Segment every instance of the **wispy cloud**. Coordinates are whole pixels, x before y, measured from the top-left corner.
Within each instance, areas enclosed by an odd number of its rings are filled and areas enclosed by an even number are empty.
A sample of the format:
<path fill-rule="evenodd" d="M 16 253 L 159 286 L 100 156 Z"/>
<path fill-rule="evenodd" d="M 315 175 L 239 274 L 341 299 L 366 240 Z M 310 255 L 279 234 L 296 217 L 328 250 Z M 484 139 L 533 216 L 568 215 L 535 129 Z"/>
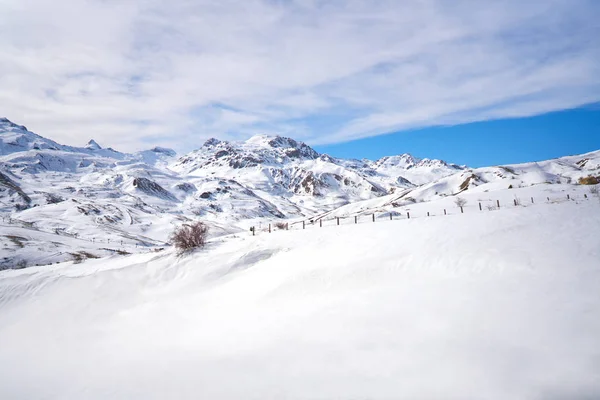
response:
<path fill-rule="evenodd" d="M 210 136 L 238 139 L 260 132 L 285 134 L 317 144 L 345 141 L 409 128 L 538 114 L 600 101 L 600 25 L 597 19 L 600 7 L 595 0 L 470 1 L 420 0 L 391 1 L 243 0 L 4 0 L 0 5 L 0 113 L 60 142 L 82 143 L 92 137 L 105 144 L 125 150 L 139 149 L 153 143 L 189 151 Z"/>

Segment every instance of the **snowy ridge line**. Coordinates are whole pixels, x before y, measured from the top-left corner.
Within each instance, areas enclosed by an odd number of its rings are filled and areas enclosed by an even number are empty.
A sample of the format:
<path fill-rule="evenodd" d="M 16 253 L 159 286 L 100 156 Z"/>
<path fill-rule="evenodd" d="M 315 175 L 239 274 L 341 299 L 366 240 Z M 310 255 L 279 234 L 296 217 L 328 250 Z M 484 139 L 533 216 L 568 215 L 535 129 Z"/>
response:
<path fill-rule="evenodd" d="M 547 196 L 540 202 L 532 195 L 524 201 L 515 195 L 511 202 L 502 203 L 499 199 L 479 200 L 476 205 L 462 206 L 457 206 L 440 209 L 436 208 L 439 212 L 432 212 L 430 203 L 423 203 L 419 204 L 421 210 L 411 213 L 411 209 L 405 206 L 399 207 L 398 211 L 394 209 L 375 208 L 341 216 L 325 217 L 336 213 L 336 209 L 313 218 L 286 223 L 280 221 L 267 223 L 259 228 L 255 232 L 269 233 L 284 230 L 301 230 L 334 226 L 363 224 L 386 220 L 394 221 L 458 215 L 465 214 L 468 208 L 471 212 L 481 213 L 488 211 L 499 211 L 517 207 L 528 208 L 543 204 L 556 204 L 570 202 L 577 204 L 593 200 L 595 196 L 600 203 L 600 195 L 588 193 L 583 193 L 578 197 L 569 193 L 561 197 L 553 197 Z M 285 228 L 276 228 L 277 225 L 285 226 Z M 352 223 L 343 223 L 348 220 Z"/>
<path fill-rule="evenodd" d="M 0 214 L 23 222 L 1 229 L 10 231 L 0 235 L 0 269 L 18 268 L 43 262 L 52 263 L 70 260 L 70 248 L 101 257 L 107 254 L 98 249 L 100 243 L 126 242 L 146 246 L 163 245 L 175 227 L 187 222 L 200 220 L 210 225 L 210 237 L 247 231 L 249 227 L 280 220 L 295 229 L 309 221 L 321 223 L 331 220 L 376 213 L 378 218 L 398 218 L 397 212 L 417 214 L 421 203 L 426 202 L 439 209 L 452 208 L 445 200 L 459 194 L 474 200 L 470 195 L 485 192 L 503 193 L 507 188 L 530 188 L 536 198 L 541 196 L 538 191 L 570 190 L 579 183 L 594 184 L 600 179 L 600 151 L 537 162 L 476 168 L 448 163 L 441 160 L 418 159 L 408 154 L 386 157 L 376 160 L 341 159 L 318 153 L 307 145 L 289 138 L 259 135 L 242 142 L 228 142 L 215 139 L 209 140 L 196 150 L 181 156 L 168 149 L 156 148 L 132 154 L 121 153 L 101 146 L 92 139 L 85 148 L 61 145 L 29 131 L 24 127 L 0 118 Z M 135 248 L 128 244 L 127 250 L 135 253 Z M 504 205 L 513 200 L 500 198 Z M 26 228 L 39 229 L 37 234 Z"/>

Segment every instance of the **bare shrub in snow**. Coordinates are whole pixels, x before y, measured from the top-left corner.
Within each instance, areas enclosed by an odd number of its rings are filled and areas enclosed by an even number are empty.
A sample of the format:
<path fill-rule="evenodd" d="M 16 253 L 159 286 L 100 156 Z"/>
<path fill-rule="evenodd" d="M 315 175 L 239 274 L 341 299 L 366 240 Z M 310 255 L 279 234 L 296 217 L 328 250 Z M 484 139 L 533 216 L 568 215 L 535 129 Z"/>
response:
<path fill-rule="evenodd" d="M 589 187 L 589 192 L 594 195 L 598 195 L 599 191 L 599 187 L 596 185 Z"/>
<path fill-rule="evenodd" d="M 275 228 L 279 229 L 280 230 L 286 230 L 288 228 L 288 224 L 283 222 L 278 222 L 274 224 Z"/>
<path fill-rule="evenodd" d="M 590 175 L 586 177 L 581 177 L 578 181 L 579 184 L 584 185 L 596 185 L 600 183 L 600 177 L 597 177 Z"/>
<path fill-rule="evenodd" d="M 191 224 L 185 224 L 175 229 L 171 235 L 170 239 L 172 243 L 176 248 L 179 255 L 180 255 L 193 250 L 204 247 L 207 238 L 208 230 L 208 226 L 202 222 L 195 222 Z"/>
<path fill-rule="evenodd" d="M 457 197 L 454 202 L 459 207 L 463 207 L 467 204 L 467 200 L 463 199 L 465 198 Z"/>

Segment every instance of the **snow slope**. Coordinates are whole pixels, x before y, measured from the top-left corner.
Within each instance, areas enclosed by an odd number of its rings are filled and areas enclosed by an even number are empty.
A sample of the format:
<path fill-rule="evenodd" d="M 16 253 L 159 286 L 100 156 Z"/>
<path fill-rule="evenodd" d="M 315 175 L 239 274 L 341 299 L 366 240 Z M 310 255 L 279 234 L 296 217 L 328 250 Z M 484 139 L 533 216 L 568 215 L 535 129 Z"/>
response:
<path fill-rule="evenodd" d="M 600 178 L 600 151 L 541 162 L 473 169 L 436 160 L 419 159 L 407 154 L 385 157 L 375 161 L 340 159 L 318 153 L 307 145 L 289 138 L 259 135 L 242 142 L 229 142 L 212 139 L 193 152 L 179 157 L 170 149 L 158 147 L 132 154 L 122 153 L 102 146 L 92 139 L 84 148 L 62 145 L 38 135 L 4 118 L 0 118 L 0 269 L 20 267 L 74 259 L 69 247 L 73 242 L 78 253 L 97 257 L 116 252 L 144 252 L 156 247 L 163 247 L 174 227 L 197 219 L 210 224 L 212 236 L 247 231 L 250 226 L 263 226 L 283 220 L 287 222 L 313 221 L 319 218 L 378 212 L 401 213 L 416 203 L 444 201 L 451 204 L 456 195 L 499 192 L 508 189 L 554 186 L 551 191 L 577 189 L 579 180 L 588 176 Z M 19 229 L 28 230 L 22 236 Z"/>
<path fill-rule="evenodd" d="M 504 207 L 492 212 L 469 209 L 464 214 L 317 228 L 215 238 L 206 249 L 181 259 L 169 251 L 134 255 L 0 272 L 0 398 L 55 399 L 167 399 L 281 399 L 388 399 L 392 398 L 431 399 L 591 399 L 600 397 L 600 204 L 596 197 L 574 201 L 542 202 L 524 207 Z"/>

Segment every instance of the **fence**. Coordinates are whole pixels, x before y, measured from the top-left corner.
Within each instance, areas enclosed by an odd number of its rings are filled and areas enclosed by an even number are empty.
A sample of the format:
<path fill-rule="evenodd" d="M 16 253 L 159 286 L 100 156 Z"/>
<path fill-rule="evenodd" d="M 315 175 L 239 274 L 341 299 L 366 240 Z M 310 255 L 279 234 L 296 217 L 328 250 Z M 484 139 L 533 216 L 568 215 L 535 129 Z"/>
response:
<path fill-rule="evenodd" d="M 253 236 L 258 232 L 267 233 L 271 233 L 277 230 L 304 230 L 308 228 L 314 228 L 318 225 L 319 228 L 344 225 L 348 225 L 347 220 L 350 224 L 369 223 L 374 223 L 380 220 L 406 220 L 411 219 L 464 214 L 467 202 L 452 208 L 435 209 L 439 214 L 435 213 L 431 210 L 419 212 L 415 212 L 403 209 L 404 215 L 400 212 L 395 210 L 374 212 L 340 217 L 336 216 L 328 219 L 325 217 L 315 217 L 305 220 L 288 223 L 277 222 L 275 223 L 269 223 L 263 228 L 250 227 L 250 231 Z M 530 197 L 524 203 L 521 198 L 515 197 L 512 201 L 506 204 L 497 199 L 484 201 L 478 201 L 474 209 L 478 212 L 501 210 L 510 207 L 524 207 L 539 204 L 534 197 Z M 557 203 L 571 201 L 580 201 L 590 200 L 592 196 L 584 193 L 580 198 L 567 193 L 564 197 L 550 199 L 550 197 L 545 197 L 545 203 Z M 408 206 L 397 207 L 400 209 L 408 207 Z"/>

